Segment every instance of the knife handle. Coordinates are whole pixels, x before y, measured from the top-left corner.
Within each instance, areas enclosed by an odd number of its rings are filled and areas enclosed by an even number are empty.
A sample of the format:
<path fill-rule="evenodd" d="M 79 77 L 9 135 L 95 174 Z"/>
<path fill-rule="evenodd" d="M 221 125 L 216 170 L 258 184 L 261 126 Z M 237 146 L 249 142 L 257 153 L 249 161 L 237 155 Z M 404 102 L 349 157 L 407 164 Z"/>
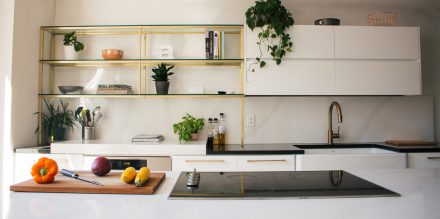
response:
<path fill-rule="evenodd" d="M 80 176 L 72 171 L 64 169 L 61 169 L 61 173 L 62 175 L 74 178 L 78 178 L 76 177 Z"/>

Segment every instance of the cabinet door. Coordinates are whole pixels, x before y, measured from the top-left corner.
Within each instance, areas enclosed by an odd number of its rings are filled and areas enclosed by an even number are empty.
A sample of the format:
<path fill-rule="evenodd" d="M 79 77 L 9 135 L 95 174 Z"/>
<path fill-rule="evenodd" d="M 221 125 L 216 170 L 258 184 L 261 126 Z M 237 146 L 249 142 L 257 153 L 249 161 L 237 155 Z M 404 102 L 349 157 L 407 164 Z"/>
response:
<path fill-rule="evenodd" d="M 440 168 L 440 153 L 408 153 L 408 168 Z"/>
<path fill-rule="evenodd" d="M 172 156 L 172 171 L 192 171 L 195 169 L 198 171 L 218 171 L 223 172 L 236 171 L 236 156 Z"/>
<path fill-rule="evenodd" d="M 339 95 L 421 95 L 421 83 L 420 62 L 416 61 L 385 61 L 379 60 L 375 61 L 359 60 L 344 60 L 346 61 L 337 60 L 335 64 L 336 74 L 336 94 Z"/>
<path fill-rule="evenodd" d="M 288 30 L 289 34 L 293 43 L 293 52 L 287 53 L 285 58 L 334 58 L 334 28 L 329 26 L 295 25 Z M 258 35 L 259 29 L 257 28 L 252 31 L 247 27 L 246 36 L 246 58 L 255 58 L 260 54 L 258 45 L 256 44 L 258 41 Z M 270 53 L 267 53 L 267 46 L 262 46 L 263 58 L 271 58 Z"/>
<path fill-rule="evenodd" d="M 286 59 L 278 67 L 275 63 L 270 63 L 264 68 L 255 67 L 255 72 L 249 71 L 247 74 L 246 87 L 246 94 L 249 95 L 327 95 L 334 94 L 334 60 L 302 60 Z"/>
<path fill-rule="evenodd" d="M 272 156 L 267 155 L 263 156 L 237 156 L 237 170 L 240 171 L 295 171 L 295 155 L 274 155 Z"/>
<path fill-rule="evenodd" d="M 340 26 L 335 28 L 335 58 L 338 59 L 419 59 L 420 57 L 419 27 L 382 27 L 360 26 Z"/>

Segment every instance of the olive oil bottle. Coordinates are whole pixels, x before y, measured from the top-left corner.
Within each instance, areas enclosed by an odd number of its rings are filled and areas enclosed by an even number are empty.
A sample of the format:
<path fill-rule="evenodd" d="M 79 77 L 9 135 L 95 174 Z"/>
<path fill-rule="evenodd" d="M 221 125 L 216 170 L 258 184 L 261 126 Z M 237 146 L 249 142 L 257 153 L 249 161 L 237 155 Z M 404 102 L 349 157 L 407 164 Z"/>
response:
<path fill-rule="evenodd" d="M 219 126 L 218 124 L 219 140 L 219 145 L 225 145 L 226 139 L 226 130 L 224 118 L 224 114 L 222 113 L 220 113 Z"/>

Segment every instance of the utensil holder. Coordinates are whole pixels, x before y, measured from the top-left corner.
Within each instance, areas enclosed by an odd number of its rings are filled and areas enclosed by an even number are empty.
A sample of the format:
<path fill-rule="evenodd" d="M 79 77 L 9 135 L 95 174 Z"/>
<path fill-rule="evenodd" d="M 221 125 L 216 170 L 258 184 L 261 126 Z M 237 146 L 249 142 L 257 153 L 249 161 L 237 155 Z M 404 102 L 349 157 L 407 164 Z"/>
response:
<path fill-rule="evenodd" d="M 94 140 L 95 138 L 95 128 L 93 127 L 83 127 L 82 130 L 82 140 Z"/>

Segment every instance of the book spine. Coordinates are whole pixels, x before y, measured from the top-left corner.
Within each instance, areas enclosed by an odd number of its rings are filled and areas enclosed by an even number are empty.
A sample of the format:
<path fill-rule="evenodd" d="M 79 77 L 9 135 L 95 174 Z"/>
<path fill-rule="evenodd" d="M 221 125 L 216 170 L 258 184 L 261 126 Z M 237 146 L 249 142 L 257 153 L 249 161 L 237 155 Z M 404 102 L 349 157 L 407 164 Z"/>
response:
<path fill-rule="evenodd" d="M 214 32 L 213 31 L 209 31 L 209 59 L 213 59 L 213 50 L 214 38 L 213 40 L 214 36 Z"/>
<path fill-rule="evenodd" d="M 224 59 L 224 35 L 225 37 L 223 30 L 221 33 L 221 59 Z"/>
<path fill-rule="evenodd" d="M 218 44 L 219 40 L 218 42 L 219 38 L 219 31 L 214 31 L 214 46 L 213 44 L 214 52 L 214 59 L 219 59 L 219 42 Z"/>
<path fill-rule="evenodd" d="M 210 57 L 210 42 L 209 31 L 206 31 L 205 34 L 205 53 L 206 59 L 209 59 Z"/>

